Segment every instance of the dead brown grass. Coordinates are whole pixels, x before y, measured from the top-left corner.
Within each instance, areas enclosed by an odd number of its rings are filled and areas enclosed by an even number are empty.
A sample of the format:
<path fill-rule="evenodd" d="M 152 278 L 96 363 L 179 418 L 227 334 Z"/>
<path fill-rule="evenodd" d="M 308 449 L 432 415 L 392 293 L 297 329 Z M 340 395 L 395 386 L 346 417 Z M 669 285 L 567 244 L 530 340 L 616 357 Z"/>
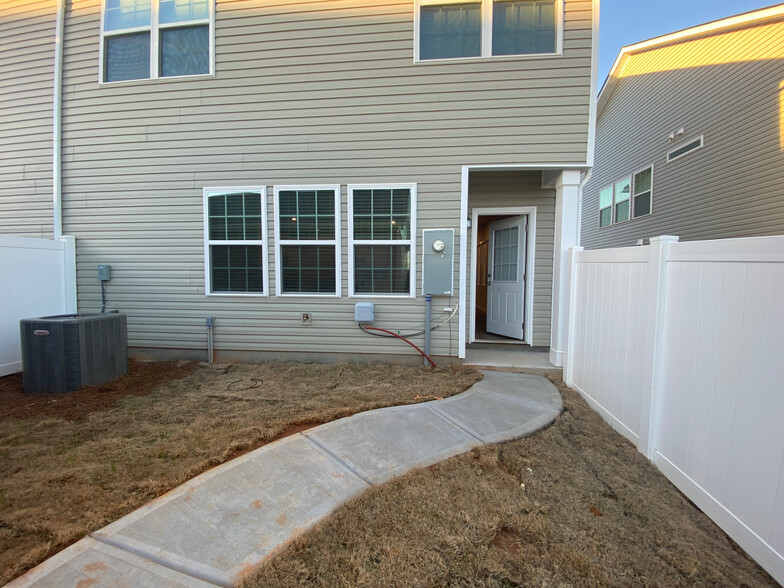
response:
<path fill-rule="evenodd" d="M 120 517 L 205 470 L 247 450 L 304 427 L 379 407 L 420 402 L 434 396 L 446 397 L 465 390 L 481 377 L 477 372 L 347 364 L 327 365 L 276 362 L 225 366 L 197 366 L 193 364 L 132 364 L 132 373 L 121 382 L 104 387 L 58 396 L 34 396 L 22 394 L 18 377 L 0 379 L 4 407 L 0 420 L 0 585 L 8 581 L 88 533 Z M 163 370 L 175 379 L 168 382 Z"/>
<path fill-rule="evenodd" d="M 561 386 L 566 411 L 551 427 L 531 437 L 508 443 L 482 448 L 367 491 L 260 568 L 242 584 L 243 588 L 307 585 L 328 587 L 345 586 L 774 586 L 778 585 L 622 437 L 607 426 L 576 393 Z"/>

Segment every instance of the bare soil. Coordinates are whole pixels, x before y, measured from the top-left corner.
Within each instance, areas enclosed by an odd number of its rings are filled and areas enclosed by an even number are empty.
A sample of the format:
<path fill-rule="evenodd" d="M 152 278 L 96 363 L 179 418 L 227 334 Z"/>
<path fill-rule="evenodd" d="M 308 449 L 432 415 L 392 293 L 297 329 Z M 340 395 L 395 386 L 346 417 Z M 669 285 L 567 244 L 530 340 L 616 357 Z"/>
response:
<path fill-rule="evenodd" d="M 276 362 L 257 364 L 203 365 L 185 362 L 132 362 L 129 374 L 110 383 L 61 395 L 24 395 L 19 375 L 0 378 L 0 584 L 7 582 L 92 531 L 102 527 L 204 471 L 259 446 L 308 427 L 359 412 L 392 405 L 409 404 L 463 392 L 482 377 L 476 371 L 348 364 L 328 365 Z"/>
<path fill-rule="evenodd" d="M 512 442 L 481 448 L 371 489 L 338 510 L 333 516 L 293 543 L 246 578 L 241 588 L 292 586 L 489 586 L 635 586 L 658 587 L 699 586 L 778 586 L 770 577 L 623 438 L 602 421 L 575 392 L 558 383 L 566 409 L 551 427 L 530 437 Z"/>

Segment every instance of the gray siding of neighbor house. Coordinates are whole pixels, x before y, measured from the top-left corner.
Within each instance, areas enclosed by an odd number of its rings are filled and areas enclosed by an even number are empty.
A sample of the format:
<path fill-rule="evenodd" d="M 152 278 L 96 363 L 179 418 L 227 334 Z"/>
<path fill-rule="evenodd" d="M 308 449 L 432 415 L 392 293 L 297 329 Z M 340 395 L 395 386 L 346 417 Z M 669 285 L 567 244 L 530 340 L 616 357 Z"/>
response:
<path fill-rule="evenodd" d="M 3 0 L 0 4 L 0 234 L 22 236 L 51 238 L 53 233 L 52 198 L 52 127 L 55 9 L 55 0 Z"/>
<path fill-rule="evenodd" d="M 470 177 L 469 186 L 469 216 L 475 208 L 536 206 L 536 230 L 534 274 L 533 327 L 532 346 L 550 346 L 555 216 L 555 190 L 542 188 L 541 172 L 516 171 L 514 172 L 473 172 Z M 470 298 L 470 284 L 474 255 L 469 255 L 468 276 L 468 304 L 470 308 L 473 303 Z"/>
<path fill-rule="evenodd" d="M 260 351 L 401 354 L 412 353 L 405 343 L 363 335 L 352 320 L 355 301 L 376 302 L 376 325 L 402 331 L 419 330 L 425 317 L 421 290 L 421 234 L 426 228 L 455 228 L 459 234 L 461 165 L 491 163 L 585 165 L 590 95 L 591 1 L 567 0 L 563 57 L 481 59 L 413 64 L 413 1 L 327 0 L 296 2 L 218 1 L 216 12 L 216 77 L 98 85 L 100 1 L 74 0 L 69 5 L 65 39 L 64 164 L 64 233 L 76 235 L 79 311 L 100 309 L 100 285 L 95 275 L 98 263 L 112 264 L 113 276 L 107 287 L 108 306 L 128 312 L 130 345 L 137 348 L 206 349 L 205 316 L 216 316 L 215 345 L 227 357 Z M 417 298 L 348 298 L 347 184 L 417 183 Z M 338 298 L 274 296 L 273 186 L 287 184 L 341 184 L 342 297 Z M 205 297 L 202 187 L 267 185 L 270 298 Z M 457 316 L 449 326 L 434 332 L 432 353 L 456 356 L 458 347 Z M 312 326 L 300 326 L 301 313 L 312 313 Z M 441 306 L 456 302 L 455 297 L 436 301 Z"/>
<path fill-rule="evenodd" d="M 784 22 L 755 27 L 759 60 L 687 67 L 667 61 L 667 49 L 659 50 L 663 71 L 621 78 L 598 119 L 595 167 L 583 194 L 582 245 L 591 248 L 633 245 L 639 239 L 664 234 L 678 235 L 683 240 L 724 238 L 784 234 L 784 138 L 782 134 L 784 61 L 781 48 L 784 43 Z M 599 192 L 614 181 L 653 164 L 653 214 L 605 228 L 598 228 Z M 704 147 L 671 162 L 666 161 L 667 152 L 687 143 L 704 134 Z M 724 39 L 730 62 L 736 37 L 727 35 Z M 683 127 L 686 132 L 671 143 L 668 135 Z"/>

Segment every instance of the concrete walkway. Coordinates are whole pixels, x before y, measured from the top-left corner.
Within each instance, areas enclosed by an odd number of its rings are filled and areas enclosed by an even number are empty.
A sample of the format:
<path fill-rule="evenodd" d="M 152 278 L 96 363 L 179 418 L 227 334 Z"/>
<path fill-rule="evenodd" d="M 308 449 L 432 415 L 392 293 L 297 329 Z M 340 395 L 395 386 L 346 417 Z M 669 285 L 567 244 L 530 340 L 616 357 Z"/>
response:
<path fill-rule="evenodd" d="M 418 467 L 427 466 L 482 445 L 518 438 L 532 433 L 551 423 L 563 409 L 559 391 L 545 378 L 529 374 L 486 372 L 483 380 L 456 397 L 414 405 L 386 408 L 358 414 L 279 440 L 207 472 L 59 553 L 7 586 L 95 587 L 230 586 L 281 546 L 319 522 L 339 506 L 369 488 Z"/>

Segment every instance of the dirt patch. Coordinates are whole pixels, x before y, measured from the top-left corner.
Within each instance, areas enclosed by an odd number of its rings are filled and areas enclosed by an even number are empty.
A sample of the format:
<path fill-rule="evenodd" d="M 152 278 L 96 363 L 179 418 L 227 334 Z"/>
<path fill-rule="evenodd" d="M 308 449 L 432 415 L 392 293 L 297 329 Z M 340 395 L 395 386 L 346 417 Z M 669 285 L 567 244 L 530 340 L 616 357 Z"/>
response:
<path fill-rule="evenodd" d="M 26 395 L 21 390 L 21 377 L 0 378 L 2 410 L 0 417 L 0 585 L 8 581 L 87 534 L 115 520 L 209 468 L 290 433 L 359 412 L 393 405 L 415 403 L 430 395 L 447 397 L 467 389 L 481 377 L 477 372 L 350 364 L 328 365 L 276 362 L 257 364 L 208 365 L 165 362 L 134 362 L 128 375 L 110 384 L 56 396 Z"/>
<path fill-rule="evenodd" d="M 526 439 L 485 447 L 368 490 L 247 577 L 242 588 L 289 586 L 644 586 L 778 586 L 770 577 L 624 439 L 603 422 L 576 393 L 560 385 L 566 410 L 552 426 Z"/>
<path fill-rule="evenodd" d="M 131 360 L 129 364 L 129 373 L 110 382 L 97 386 L 87 386 L 66 394 L 24 394 L 21 373 L 15 374 L 0 378 L 0 419 L 59 418 L 78 422 L 91 413 L 110 409 L 118 400 L 131 396 L 141 396 L 149 394 L 157 387 L 185 376 L 197 369 L 197 364 L 192 362 L 142 362 Z"/>

